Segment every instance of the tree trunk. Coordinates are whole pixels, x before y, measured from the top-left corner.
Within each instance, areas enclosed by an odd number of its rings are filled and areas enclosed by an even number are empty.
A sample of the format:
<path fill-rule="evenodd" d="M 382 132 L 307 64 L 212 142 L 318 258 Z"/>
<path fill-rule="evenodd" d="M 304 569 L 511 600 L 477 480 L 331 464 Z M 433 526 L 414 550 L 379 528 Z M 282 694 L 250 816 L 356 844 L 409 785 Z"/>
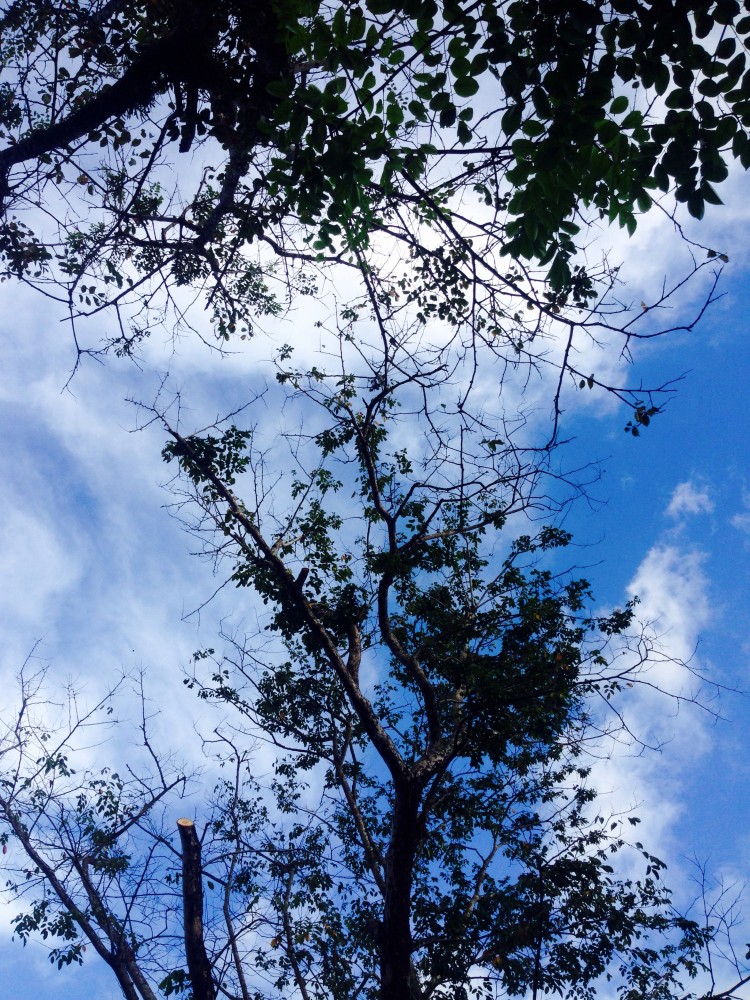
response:
<path fill-rule="evenodd" d="M 185 952 L 194 1000 L 215 1000 L 216 994 L 212 978 L 211 967 L 205 948 L 202 917 L 203 913 L 202 871 L 201 860 L 201 845 L 196 833 L 193 821 L 185 817 L 177 820 L 182 846 L 183 873 L 182 886 L 184 921 Z"/>
<path fill-rule="evenodd" d="M 380 937 L 381 1000 L 416 1000 L 419 995 L 418 984 L 413 980 L 411 963 L 412 941 L 410 918 L 414 860 L 419 840 L 417 816 L 419 797 L 411 787 L 396 790 L 390 842 L 385 862 L 385 895 L 383 920 Z"/>

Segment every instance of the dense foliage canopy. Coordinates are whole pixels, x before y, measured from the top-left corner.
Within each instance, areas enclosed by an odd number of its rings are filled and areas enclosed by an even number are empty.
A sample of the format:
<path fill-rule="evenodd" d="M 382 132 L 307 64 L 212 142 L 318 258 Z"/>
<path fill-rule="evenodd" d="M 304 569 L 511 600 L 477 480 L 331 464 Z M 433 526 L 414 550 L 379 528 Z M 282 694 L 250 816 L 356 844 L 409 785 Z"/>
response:
<path fill-rule="evenodd" d="M 67 301 L 72 315 L 95 313 L 108 302 L 121 308 L 111 341 L 126 352 L 147 334 L 177 286 L 204 287 L 220 340 L 252 327 L 252 317 L 276 311 L 287 296 L 312 289 L 314 269 L 330 260 L 356 267 L 378 300 L 400 288 L 424 315 L 470 326 L 477 334 L 518 333 L 520 341 L 571 303 L 583 308 L 601 292 L 599 265 L 574 257 L 597 215 L 634 231 L 638 217 L 670 191 L 699 219 L 728 174 L 728 159 L 750 165 L 750 77 L 745 51 L 750 25 L 737 0 L 678 0 L 671 3 L 527 0 L 504 3 L 371 0 L 363 4 L 276 0 L 250 4 L 242 0 L 99 0 L 83 3 L 14 0 L 1 5 L 0 180 L 3 216 L 0 242 L 6 270 Z M 382 247 L 401 246 L 399 266 L 383 272 Z"/>

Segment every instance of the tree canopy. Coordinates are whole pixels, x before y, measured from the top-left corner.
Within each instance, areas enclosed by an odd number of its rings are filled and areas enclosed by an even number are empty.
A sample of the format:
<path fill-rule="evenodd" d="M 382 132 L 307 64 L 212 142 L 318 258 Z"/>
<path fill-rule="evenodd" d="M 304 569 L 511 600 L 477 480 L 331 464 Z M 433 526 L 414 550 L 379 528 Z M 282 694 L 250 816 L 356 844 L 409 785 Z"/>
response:
<path fill-rule="evenodd" d="M 638 218 L 669 192 L 700 219 L 734 158 L 749 165 L 750 81 L 745 52 L 750 23 L 736 0 L 676 2 L 491 2 L 337 3 L 186 0 L 101 0 L 80 4 L 17 0 L 3 4 L 0 180 L 3 217 L 0 240 L 6 271 L 67 302 L 72 315 L 95 313 L 108 303 L 119 307 L 119 325 L 110 340 L 127 352 L 147 333 L 177 285 L 205 288 L 220 341 L 252 326 L 252 318 L 278 310 L 286 297 L 310 288 L 310 268 L 338 260 L 362 270 L 381 298 L 399 281 L 423 312 L 489 332 L 514 326 L 513 315 L 529 305 L 531 327 L 571 305 L 585 307 L 602 292 L 600 267 L 577 258 L 592 219 L 602 217 L 634 231 Z M 401 246 L 399 274 L 380 275 L 375 248 Z"/>
<path fill-rule="evenodd" d="M 282 354 L 274 393 L 284 409 L 300 400 L 308 409 L 305 434 L 295 425 L 271 442 L 262 425 L 235 419 L 185 435 L 156 407 L 145 411 L 169 436 L 163 455 L 174 471 L 175 508 L 226 578 L 257 597 L 258 630 L 223 635 L 223 651 L 197 650 L 185 681 L 206 702 L 224 707 L 226 717 L 203 739 L 215 786 L 201 785 L 186 810 L 179 797 L 196 782 L 160 744 L 147 706 L 139 729 L 146 762 L 129 740 L 126 767 L 77 769 L 75 749 L 79 733 L 97 722 L 97 709 L 57 733 L 34 706 L 38 680 L 26 672 L 20 712 L 13 711 L 2 734 L 1 835 L 9 848 L 11 894 L 20 908 L 14 928 L 23 941 L 41 934 L 59 965 L 85 961 L 88 945 L 110 966 L 127 1000 L 186 994 L 196 1000 L 289 998 L 398 1000 L 559 995 L 588 999 L 608 988 L 626 1000 L 708 997 L 697 976 L 713 968 L 715 923 L 678 912 L 662 879 L 664 865 L 636 837 L 637 816 L 611 814 L 590 771 L 623 729 L 628 693 L 641 682 L 652 685 L 661 653 L 650 628 L 638 626 L 633 605 L 597 614 L 587 582 L 559 567 L 570 536 L 558 527 L 539 525 L 542 513 L 554 521 L 555 495 L 546 491 L 552 474 L 533 450 L 513 445 L 513 428 L 486 408 L 478 420 L 471 391 L 461 410 L 440 407 L 442 365 L 429 385 L 422 358 L 372 369 L 360 336 L 344 340 L 337 373 L 300 369 Z M 733 981 L 719 995 L 737 998 L 749 972 L 737 955 Z M 275 751 L 271 771 L 258 775 L 255 760 L 259 740 Z"/>
<path fill-rule="evenodd" d="M 619 691 L 636 683 L 653 652 L 647 633 L 632 632 L 633 608 L 592 617 L 586 581 L 561 578 L 538 561 L 569 538 L 553 527 L 516 539 L 503 559 L 482 556 L 482 539 L 512 513 L 448 493 L 428 504 L 417 487 L 409 499 L 398 495 L 398 472 L 379 433 L 359 429 L 363 511 L 370 534 L 339 555 L 341 520 L 325 495 L 340 488 L 321 471 L 295 493 L 297 515 L 282 524 L 264 504 L 248 506 L 228 484 L 254 460 L 247 436 L 232 429 L 222 436 L 173 436 L 165 452 L 199 488 L 195 499 L 229 542 L 238 586 L 254 586 L 272 608 L 266 629 L 281 633 L 285 654 L 263 637 L 235 637 L 225 659 L 200 650 L 188 680 L 203 698 L 229 706 L 235 714 L 206 740 L 207 755 L 226 772 L 198 806 L 196 822 L 180 819 L 181 851 L 168 825 L 190 780 L 156 742 L 145 712 L 140 734 L 151 766 L 76 773 L 74 752 L 79 730 L 96 726 L 99 706 L 60 734 L 39 719 L 38 677 L 25 676 L 22 705 L 2 734 L 1 837 L 11 848 L 10 893 L 27 904 L 13 920 L 22 940 L 41 934 L 59 966 L 83 961 L 88 944 L 111 967 L 127 1000 L 184 993 L 201 1000 L 218 997 L 403 998 L 559 995 L 591 998 L 607 982 L 625 999 L 687 997 L 714 929 L 673 910 L 659 859 L 628 837 L 638 818 L 613 816 L 599 803 L 588 773 L 594 756 L 606 749 L 609 720 L 593 701 L 619 706 Z M 278 759 L 265 785 L 254 775 L 253 742 L 260 736 L 277 748 Z M 623 877 L 616 869 L 622 852 L 633 851 L 637 876 Z"/>

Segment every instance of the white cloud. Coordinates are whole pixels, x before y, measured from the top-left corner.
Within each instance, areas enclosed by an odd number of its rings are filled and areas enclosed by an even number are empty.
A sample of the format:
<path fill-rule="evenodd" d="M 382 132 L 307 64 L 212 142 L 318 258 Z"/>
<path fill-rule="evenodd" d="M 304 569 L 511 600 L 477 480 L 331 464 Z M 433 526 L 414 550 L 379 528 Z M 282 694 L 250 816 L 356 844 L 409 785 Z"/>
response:
<path fill-rule="evenodd" d="M 641 671 L 640 682 L 624 691 L 616 707 L 627 728 L 614 745 L 611 756 L 598 762 L 592 773 L 595 785 L 614 816 L 631 813 L 641 820 L 637 835 L 650 851 L 679 869 L 684 847 L 675 841 L 675 826 L 687 807 L 684 797 L 684 782 L 696 760 L 711 749 L 710 716 L 697 705 L 702 699 L 696 672 L 706 669 L 695 654 L 701 631 L 713 620 L 708 581 L 704 571 L 704 556 L 699 552 L 659 542 L 646 553 L 627 588 L 628 598 L 638 597 L 637 618 L 645 624 L 645 642 L 654 648 L 650 664 Z M 624 872 L 634 875 L 638 865 L 631 872 L 624 857 Z"/>
<path fill-rule="evenodd" d="M 652 623 L 666 650 L 676 659 L 687 660 L 692 656 L 701 631 L 711 621 L 711 611 L 708 598 L 708 581 L 703 571 L 704 555 L 695 549 L 686 551 L 673 545 L 657 544 L 645 556 L 628 588 L 629 596 L 639 596 L 639 610 L 642 617 Z"/>
<path fill-rule="evenodd" d="M 706 487 L 697 487 L 689 480 L 676 486 L 666 511 L 667 515 L 675 519 L 687 515 L 713 512 L 715 505 Z"/>
<path fill-rule="evenodd" d="M 743 493 L 743 504 L 744 510 L 734 515 L 730 521 L 731 525 L 738 530 L 746 534 L 750 534 L 750 491 Z"/>

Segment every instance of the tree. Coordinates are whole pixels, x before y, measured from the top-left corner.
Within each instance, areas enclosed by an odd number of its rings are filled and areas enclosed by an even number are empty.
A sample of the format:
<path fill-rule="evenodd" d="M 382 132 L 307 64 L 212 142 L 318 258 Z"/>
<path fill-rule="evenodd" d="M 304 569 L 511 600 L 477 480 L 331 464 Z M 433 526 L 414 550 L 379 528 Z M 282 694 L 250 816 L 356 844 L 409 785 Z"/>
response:
<path fill-rule="evenodd" d="M 343 354 L 338 378 L 279 364 L 279 393 L 320 404 L 320 427 L 307 440 L 294 436 L 292 488 L 268 490 L 265 478 L 273 464 L 259 430 L 228 426 L 185 435 L 156 413 L 171 437 L 163 455 L 179 469 L 177 504 L 214 557 L 230 560 L 236 586 L 253 588 L 269 609 L 259 637 L 234 637 L 226 658 L 200 650 L 187 681 L 205 698 L 234 712 L 206 745 L 226 772 L 195 819 L 180 819 L 180 850 L 161 810 L 184 782 L 182 770 L 166 767 L 142 723 L 142 740 L 152 759 L 150 773 L 74 774 L 65 734 L 55 742 L 28 716 L 29 695 L 6 733 L 0 817 L 9 846 L 23 855 L 10 893 L 32 898 L 15 922 L 18 935 L 50 937 L 57 962 L 81 961 L 87 941 L 111 965 L 128 999 L 191 990 L 196 1000 L 216 997 L 403 998 L 543 995 L 590 996 L 609 978 L 625 999 L 692 996 L 684 980 L 696 974 L 714 930 L 672 910 L 660 861 L 624 833 L 637 818 L 607 816 L 588 781 L 591 754 L 601 754 L 623 709 L 623 697 L 658 653 L 647 633 L 634 628 L 633 607 L 592 616 L 588 586 L 549 561 L 569 540 L 559 527 L 533 527 L 534 507 L 554 504 L 541 495 L 545 474 L 535 454 L 505 444 L 488 411 L 478 421 L 468 406 L 439 418 L 441 382 L 424 387 L 424 365 L 354 372 Z M 278 758 L 266 786 L 253 777 L 252 746 L 260 738 L 278 748 Z M 643 859 L 637 877 L 617 875 L 618 855 L 628 848 Z M 362 362 L 364 337 L 352 337 L 354 356 Z M 534 534 L 503 531 L 515 521 Z M 421 451 L 413 439 L 425 427 Z"/>
<path fill-rule="evenodd" d="M 375 309 L 398 293 L 424 322 L 436 316 L 480 343 L 493 340 L 511 360 L 535 354 L 534 335 L 553 326 L 568 343 L 560 375 L 600 383 L 589 371 L 578 371 L 571 359 L 582 337 L 655 336 L 653 301 L 631 313 L 593 305 L 617 278 L 612 268 L 577 256 L 597 215 L 635 231 L 638 213 L 668 206 L 667 191 L 699 218 L 728 172 L 728 157 L 749 164 L 750 80 L 744 51 L 750 25 L 736 0 L 683 0 L 668 4 L 539 1 L 496 4 L 427 0 L 399 5 L 383 0 L 356 5 L 267 0 L 250 8 L 245 2 L 97 0 L 83 4 L 13 1 L 2 7 L 1 240 L 6 271 L 65 303 L 74 322 L 112 305 L 117 315 L 108 345 L 129 354 L 170 308 L 186 323 L 180 286 L 203 290 L 218 343 L 252 332 L 255 320 L 278 311 L 299 293 L 313 293 L 331 263 L 356 272 Z M 622 391 L 633 410 L 636 431 L 658 408 L 639 391 Z M 391 246 L 399 259 L 385 268 L 382 254 Z"/>

